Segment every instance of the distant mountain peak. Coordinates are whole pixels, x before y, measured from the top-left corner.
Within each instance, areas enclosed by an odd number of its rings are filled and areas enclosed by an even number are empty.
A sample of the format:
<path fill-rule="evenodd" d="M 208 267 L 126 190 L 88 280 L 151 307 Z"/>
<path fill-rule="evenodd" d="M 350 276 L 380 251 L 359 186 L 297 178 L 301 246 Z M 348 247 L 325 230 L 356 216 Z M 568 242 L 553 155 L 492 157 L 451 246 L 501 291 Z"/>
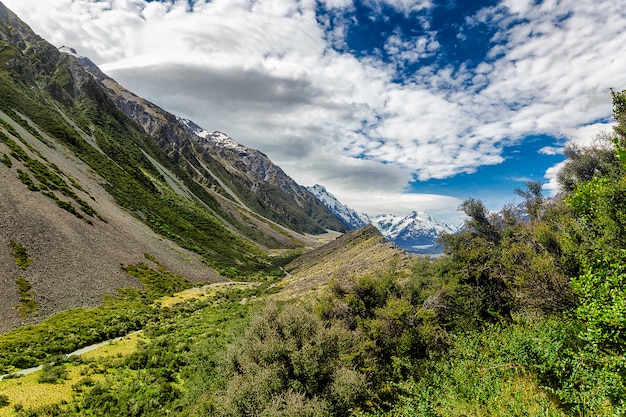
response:
<path fill-rule="evenodd" d="M 62 46 L 58 48 L 59 52 L 64 53 L 68 55 L 71 55 L 75 57 L 81 59 L 85 57 L 80 56 L 74 48 L 69 47 L 65 46 Z"/>
<path fill-rule="evenodd" d="M 400 247 L 408 252 L 425 254 L 440 253 L 441 249 L 437 244 L 437 238 L 442 233 L 452 234 L 457 232 L 458 228 L 449 225 L 435 218 L 427 212 L 415 210 L 406 216 L 400 216 L 393 214 L 386 214 L 374 216 L 358 212 L 343 204 L 322 185 L 317 184 L 307 189 L 313 194 L 332 212 L 351 228 L 358 228 L 368 224 L 375 226 L 385 238 L 395 243 Z"/>
<path fill-rule="evenodd" d="M 344 222 L 344 224 L 352 229 L 356 229 L 371 223 L 370 219 L 366 214 L 357 212 L 346 205 L 342 204 L 334 195 L 327 191 L 324 186 L 317 184 L 306 189 L 313 195 L 332 212 Z"/>

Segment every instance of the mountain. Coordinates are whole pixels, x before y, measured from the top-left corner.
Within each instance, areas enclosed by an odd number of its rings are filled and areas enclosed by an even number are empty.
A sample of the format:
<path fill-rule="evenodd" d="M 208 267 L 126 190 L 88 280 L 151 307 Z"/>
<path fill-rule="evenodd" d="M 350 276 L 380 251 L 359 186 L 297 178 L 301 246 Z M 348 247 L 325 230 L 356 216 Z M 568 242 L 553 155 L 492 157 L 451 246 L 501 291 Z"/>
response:
<path fill-rule="evenodd" d="M 165 270 L 180 274 L 192 281 L 209 282 L 235 278 L 261 277 L 278 269 L 286 257 L 321 245 L 319 239 L 311 235 L 329 230 L 348 231 L 342 221 L 260 152 L 240 145 L 223 133 L 205 131 L 192 122 L 173 115 L 130 92 L 102 73 L 93 63 L 66 46 L 58 49 L 37 35 L 0 2 L 0 330 L 35 322 L 67 309 L 100 305 L 105 294 L 116 294 L 119 288 L 144 286 L 120 266 L 142 263 L 157 271 Z"/>
<path fill-rule="evenodd" d="M 368 215 L 357 212 L 346 205 L 342 204 L 334 195 L 327 191 L 325 187 L 317 184 L 311 187 L 307 187 L 307 190 L 312 194 L 333 213 L 347 226 L 351 229 L 356 229 L 372 223 Z"/>
<path fill-rule="evenodd" d="M 457 228 L 450 226 L 426 213 L 415 211 L 404 217 L 391 214 L 372 216 L 358 212 L 343 204 L 320 184 L 307 188 L 315 196 L 351 229 L 355 229 L 368 224 L 374 225 L 384 237 L 408 252 L 419 254 L 435 254 L 440 253 L 442 249 L 436 241 L 440 233 L 457 233 Z"/>
<path fill-rule="evenodd" d="M 79 56 L 71 48 L 63 47 L 62 51 L 67 55 L 73 72 L 81 78 L 85 72 L 93 78 L 116 108 L 143 128 L 153 141 L 193 179 L 236 204 L 282 225 L 303 233 L 323 233 L 328 229 L 345 232 L 349 229 L 303 187 L 299 185 L 260 151 L 248 148 L 221 132 L 210 132 L 191 121 L 178 117 L 135 95 L 106 75 L 87 58 Z"/>
<path fill-rule="evenodd" d="M 405 217 L 398 216 L 390 214 L 376 216 L 372 218 L 372 224 L 377 227 L 386 238 L 395 243 L 400 247 L 408 252 L 419 254 L 434 254 L 441 253 L 442 249 L 437 243 L 438 236 L 442 233 L 453 234 L 457 231 L 454 227 L 450 226 L 435 218 L 425 212 L 418 211 L 414 211 Z"/>

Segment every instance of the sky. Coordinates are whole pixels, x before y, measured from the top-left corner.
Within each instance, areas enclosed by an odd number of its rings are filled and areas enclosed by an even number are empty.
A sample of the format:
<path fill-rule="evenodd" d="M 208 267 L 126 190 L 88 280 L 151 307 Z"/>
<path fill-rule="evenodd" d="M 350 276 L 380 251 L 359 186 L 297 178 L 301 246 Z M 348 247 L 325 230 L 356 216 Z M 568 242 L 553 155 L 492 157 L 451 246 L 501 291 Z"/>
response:
<path fill-rule="evenodd" d="M 491 211 L 517 201 L 514 191 L 530 181 L 541 181 L 547 195 L 556 192 L 555 176 L 563 159 L 563 147 L 570 142 L 585 143 L 601 132 L 610 132 L 613 121 L 610 91 L 626 89 L 626 0 L 361 0 L 152 0 L 1 0 L 52 45 L 73 47 L 128 89 L 179 116 L 189 118 L 207 130 L 224 132 L 242 144 L 263 152 L 301 185 L 322 184 L 344 204 L 371 215 L 389 213 L 404 215 L 419 209 L 455 225 L 461 218 L 458 207 L 468 196 L 482 200 Z"/>

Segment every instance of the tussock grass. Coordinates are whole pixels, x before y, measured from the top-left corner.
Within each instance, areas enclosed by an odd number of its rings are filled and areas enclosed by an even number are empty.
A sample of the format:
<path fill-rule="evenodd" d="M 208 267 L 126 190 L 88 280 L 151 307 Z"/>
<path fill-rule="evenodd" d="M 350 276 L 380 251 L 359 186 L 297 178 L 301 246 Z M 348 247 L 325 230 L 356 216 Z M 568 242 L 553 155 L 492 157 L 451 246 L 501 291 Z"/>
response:
<path fill-rule="evenodd" d="M 137 348 L 137 343 L 140 341 L 144 342 L 148 339 L 141 333 L 134 333 L 121 339 L 109 343 L 89 352 L 84 353 L 81 357 L 84 361 L 99 360 L 109 358 L 125 357 L 135 352 Z"/>
<path fill-rule="evenodd" d="M 68 379 L 59 381 L 59 383 L 51 384 L 42 384 L 37 381 L 41 371 L 36 372 L 19 378 L 4 379 L 0 381 L 0 393 L 9 397 L 10 405 L 0 408 L 0 417 L 16 415 L 14 408 L 15 404 L 20 404 L 26 408 L 31 408 L 60 403 L 62 401 L 71 399 L 72 391 L 72 385 L 81 378 L 80 371 L 80 367 L 69 365 L 63 365 L 68 367 Z"/>

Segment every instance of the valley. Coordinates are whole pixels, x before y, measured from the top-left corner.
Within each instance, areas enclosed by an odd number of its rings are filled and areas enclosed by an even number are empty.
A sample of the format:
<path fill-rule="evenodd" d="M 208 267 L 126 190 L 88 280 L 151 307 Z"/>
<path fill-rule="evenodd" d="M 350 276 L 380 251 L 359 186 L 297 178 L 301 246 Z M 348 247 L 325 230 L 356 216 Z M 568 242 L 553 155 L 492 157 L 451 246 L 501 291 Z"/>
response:
<path fill-rule="evenodd" d="M 369 216 L 343 205 L 322 186 L 302 187 L 262 152 L 246 147 L 223 132 L 211 132 L 132 93 L 69 47 L 56 48 L 34 32 L 0 2 L 0 376 L 0 416 L 148 416 L 365 417 L 434 416 L 616 416 L 626 409 L 626 91 L 611 91 L 616 128 L 587 147 L 566 147 L 567 160 L 556 178 L 562 193 L 547 199 L 537 181 L 511 192 L 523 197 L 523 204 L 491 213 L 481 201 L 470 197 L 458 208 L 465 216 L 464 225 L 450 226 L 417 209 L 405 217 L 391 215 Z M 25 376 L 18 372 L 42 366 Z"/>

